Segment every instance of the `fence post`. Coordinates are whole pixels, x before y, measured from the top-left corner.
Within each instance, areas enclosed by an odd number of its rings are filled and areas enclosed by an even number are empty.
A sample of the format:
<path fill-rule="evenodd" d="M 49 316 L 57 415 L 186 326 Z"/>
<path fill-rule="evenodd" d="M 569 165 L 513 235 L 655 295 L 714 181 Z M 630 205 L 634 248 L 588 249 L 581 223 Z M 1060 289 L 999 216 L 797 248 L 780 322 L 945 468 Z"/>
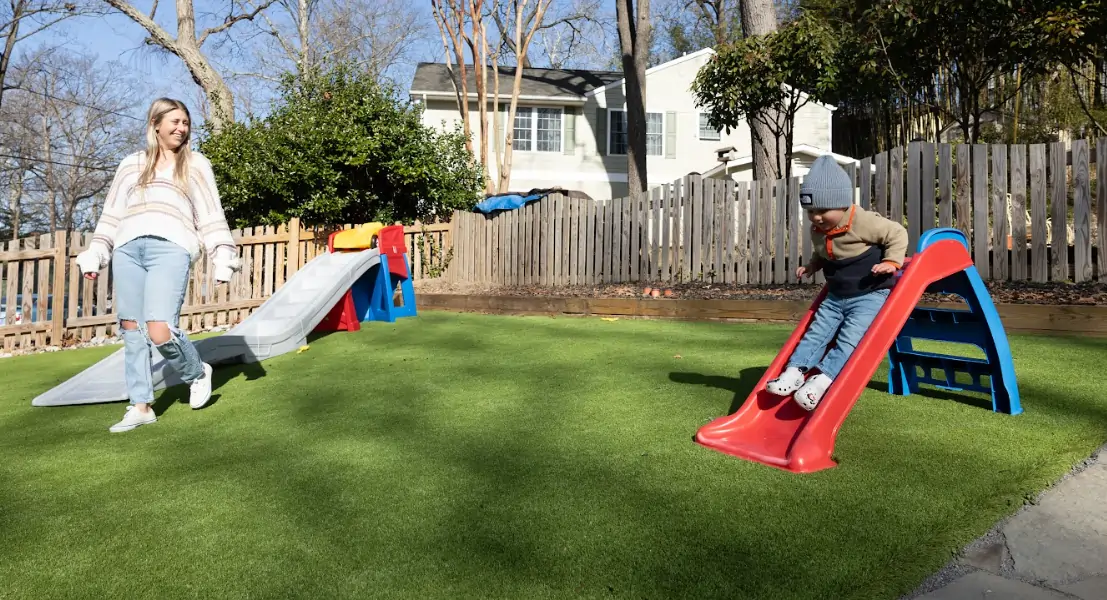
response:
<path fill-rule="evenodd" d="M 442 252 L 445 257 L 452 248 L 454 252 L 453 256 L 446 268 L 446 270 L 443 274 L 443 279 L 447 281 L 455 282 L 460 279 L 456 266 L 459 261 L 459 253 L 457 247 L 456 241 L 459 237 L 459 231 L 460 211 L 454 210 L 451 216 L 450 228 L 447 233 L 448 239 L 443 239 Z M 527 239 L 527 244 L 531 241 Z"/>
<path fill-rule="evenodd" d="M 299 218 L 293 217 L 289 222 L 289 236 L 287 250 L 290 260 L 287 261 L 290 271 L 288 275 L 289 278 L 300 269 L 301 265 L 300 238 L 301 227 Z"/>
<path fill-rule="evenodd" d="M 69 265 L 68 256 L 67 231 L 61 230 L 54 233 L 54 274 L 51 293 L 52 326 L 51 335 L 51 345 L 60 347 L 65 327 L 65 318 L 67 269 Z M 70 293 L 76 293 L 75 289 Z"/>

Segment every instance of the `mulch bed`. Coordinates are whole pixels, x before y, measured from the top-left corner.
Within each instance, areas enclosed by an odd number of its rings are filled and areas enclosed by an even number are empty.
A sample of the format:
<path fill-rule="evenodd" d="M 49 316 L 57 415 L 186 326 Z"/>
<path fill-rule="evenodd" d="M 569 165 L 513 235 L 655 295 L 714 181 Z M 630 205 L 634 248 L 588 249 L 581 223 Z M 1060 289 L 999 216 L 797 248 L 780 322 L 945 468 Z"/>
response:
<path fill-rule="evenodd" d="M 436 280 L 423 280 L 416 283 L 417 291 L 424 293 L 512 296 L 519 297 L 585 297 L 622 298 L 642 296 L 645 288 L 655 286 L 648 283 L 639 285 L 613 284 L 586 286 L 509 286 L 505 287 L 454 283 Z M 996 304 L 1081 305 L 1107 305 L 1107 283 L 1084 283 L 1080 284 L 1013 282 L 986 282 Z M 813 285 L 731 285 L 696 283 L 661 285 L 662 293 L 671 289 L 671 295 L 664 296 L 675 299 L 750 300 L 811 301 L 818 293 L 821 287 Z M 940 295 L 925 295 L 922 302 L 960 302 L 956 298 Z"/>

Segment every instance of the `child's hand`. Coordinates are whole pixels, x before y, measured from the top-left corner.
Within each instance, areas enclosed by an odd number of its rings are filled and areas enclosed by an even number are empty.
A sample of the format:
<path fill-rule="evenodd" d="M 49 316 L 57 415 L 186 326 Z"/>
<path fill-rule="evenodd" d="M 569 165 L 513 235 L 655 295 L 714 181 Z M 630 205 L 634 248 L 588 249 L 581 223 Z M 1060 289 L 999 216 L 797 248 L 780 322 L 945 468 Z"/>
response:
<path fill-rule="evenodd" d="M 871 272 L 878 275 L 887 275 L 894 274 L 898 269 L 896 266 L 890 263 L 882 262 L 872 267 Z"/>
<path fill-rule="evenodd" d="M 806 275 L 807 271 L 807 267 L 805 266 L 799 266 L 796 271 L 796 275 L 797 279 L 801 279 Z"/>

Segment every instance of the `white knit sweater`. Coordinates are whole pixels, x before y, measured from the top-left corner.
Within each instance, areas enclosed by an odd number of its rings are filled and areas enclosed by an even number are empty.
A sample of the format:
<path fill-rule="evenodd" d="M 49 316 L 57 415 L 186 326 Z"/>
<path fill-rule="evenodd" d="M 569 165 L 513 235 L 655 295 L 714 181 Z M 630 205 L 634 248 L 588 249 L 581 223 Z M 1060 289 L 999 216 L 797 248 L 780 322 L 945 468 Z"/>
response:
<path fill-rule="evenodd" d="M 196 152 L 192 152 L 188 195 L 182 194 L 173 181 L 173 167 L 157 172 L 153 181 L 141 189 L 136 185 L 146 159 L 141 151 L 125 157 L 120 164 L 107 194 L 103 210 L 88 249 L 76 258 L 82 272 L 98 272 L 107 266 L 115 249 L 140 236 L 155 235 L 177 244 L 186 249 L 194 262 L 200 257 L 203 248 L 212 259 L 215 280 L 228 281 L 239 265 L 236 245 L 230 233 L 220 201 L 211 165 L 207 158 Z"/>

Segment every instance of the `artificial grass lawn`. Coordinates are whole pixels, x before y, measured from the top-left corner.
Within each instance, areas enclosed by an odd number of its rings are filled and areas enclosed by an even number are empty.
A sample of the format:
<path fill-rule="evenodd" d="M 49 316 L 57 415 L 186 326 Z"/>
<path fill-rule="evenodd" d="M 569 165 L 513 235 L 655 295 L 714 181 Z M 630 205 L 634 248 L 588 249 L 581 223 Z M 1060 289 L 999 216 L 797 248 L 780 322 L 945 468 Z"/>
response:
<path fill-rule="evenodd" d="M 1015 417 L 994 414 L 977 399 L 943 393 L 899 398 L 882 393 L 887 370 L 879 371 L 839 433 L 836 469 L 798 476 L 716 453 L 691 441 L 698 426 L 736 409 L 791 331 L 788 326 L 504 317 L 427 313 L 395 324 L 369 323 L 359 332 L 315 339 L 308 352 L 217 370 L 218 400 L 205 411 L 189 411 L 181 389 L 170 390 L 159 404 L 160 422 L 121 435 L 106 430 L 124 412 L 121 404 L 32 409 L 31 398 L 117 348 L 103 348 L 0 360 L 0 533 L 0 596 L 7 598 L 149 597 L 550 598 L 583 597 L 896 598 L 942 566 L 955 551 L 1107 440 L 1107 407 L 1089 370 L 1101 365 L 1107 341 L 1014 336 L 1012 343 L 1026 414 Z"/>

